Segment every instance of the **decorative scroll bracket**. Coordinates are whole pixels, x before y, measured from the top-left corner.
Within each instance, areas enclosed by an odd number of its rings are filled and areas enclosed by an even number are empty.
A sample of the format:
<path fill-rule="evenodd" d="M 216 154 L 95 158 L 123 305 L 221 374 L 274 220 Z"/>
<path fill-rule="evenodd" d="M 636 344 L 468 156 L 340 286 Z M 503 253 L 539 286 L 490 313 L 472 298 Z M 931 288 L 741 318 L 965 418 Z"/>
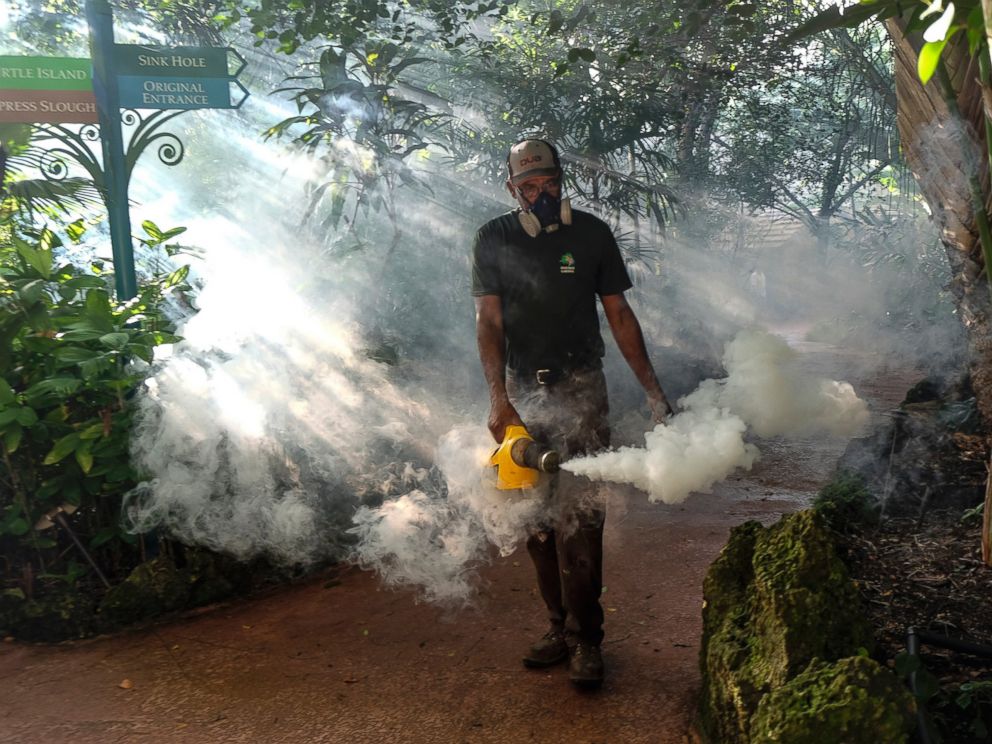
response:
<path fill-rule="evenodd" d="M 85 170 L 101 194 L 108 209 L 105 170 L 95 151 L 100 147 L 99 125 L 86 124 L 77 131 L 60 124 L 36 124 L 36 129 L 42 135 L 37 139 L 56 143 L 47 147 L 41 161 L 41 173 L 48 181 L 62 181 L 69 175 L 68 161 L 73 161 Z M 128 185 L 135 165 L 147 148 L 154 146 L 160 162 L 168 166 L 175 166 L 181 162 L 185 154 L 185 148 L 181 139 L 174 133 L 161 131 L 161 127 L 170 120 L 187 111 L 181 110 L 160 110 L 143 117 L 138 111 L 124 110 L 121 114 L 122 124 L 129 129 L 125 157 L 125 177 Z"/>

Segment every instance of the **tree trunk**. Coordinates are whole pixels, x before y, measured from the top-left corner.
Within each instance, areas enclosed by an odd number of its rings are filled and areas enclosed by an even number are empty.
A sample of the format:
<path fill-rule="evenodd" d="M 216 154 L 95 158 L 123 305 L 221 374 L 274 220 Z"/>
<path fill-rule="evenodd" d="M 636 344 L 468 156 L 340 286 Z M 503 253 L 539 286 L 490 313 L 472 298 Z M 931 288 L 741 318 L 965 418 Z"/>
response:
<path fill-rule="evenodd" d="M 980 412 L 986 422 L 992 424 L 992 343 L 990 339 L 990 289 L 987 281 L 971 196 L 969 176 L 976 175 L 982 187 L 982 194 L 988 195 L 988 162 L 977 60 L 970 59 L 963 33 L 945 47 L 944 59 L 956 96 L 961 121 L 957 121 L 954 113 L 945 100 L 938 74 L 922 86 L 917 74 L 917 57 L 923 41 L 918 34 L 905 35 L 901 19 L 889 19 L 886 24 L 894 45 L 896 91 L 898 103 L 897 121 L 904 155 L 932 212 L 948 257 L 952 273 L 951 289 L 967 333 L 972 384 Z"/>

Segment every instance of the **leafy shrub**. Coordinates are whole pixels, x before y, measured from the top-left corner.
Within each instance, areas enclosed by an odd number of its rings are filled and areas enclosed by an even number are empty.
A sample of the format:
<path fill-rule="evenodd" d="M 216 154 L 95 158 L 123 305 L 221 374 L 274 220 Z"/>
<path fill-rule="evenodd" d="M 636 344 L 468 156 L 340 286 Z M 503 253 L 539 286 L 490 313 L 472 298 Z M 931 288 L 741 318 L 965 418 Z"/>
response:
<path fill-rule="evenodd" d="M 186 289 L 187 267 L 143 282 L 136 297 L 120 304 L 111 298 L 112 277 L 98 261 L 88 271 L 55 260 L 62 241 L 52 230 L 19 227 L 10 223 L 0 226 L 0 445 L 0 553 L 7 577 L 14 577 L 29 596 L 36 576 L 70 585 L 90 570 L 61 530 L 40 531 L 33 526 L 50 511 L 65 504 L 77 507 L 70 521 L 90 550 L 96 550 L 106 572 L 125 575 L 138 559 L 134 538 L 120 529 L 120 499 L 138 480 L 129 460 L 129 438 L 133 413 L 131 398 L 147 372 L 156 345 L 177 342 L 172 323 L 160 312 L 166 296 Z M 148 222 L 149 246 L 164 242 L 182 230 L 162 232 Z"/>
<path fill-rule="evenodd" d="M 839 531 L 845 531 L 850 525 L 876 525 L 880 517 L 880 506 L 869 490 L 863 478 L 857 474 L 847 471 L 840 471 L 819 493 L 814 502 L 814 509 L 824 517 L 831 527 Z"/>

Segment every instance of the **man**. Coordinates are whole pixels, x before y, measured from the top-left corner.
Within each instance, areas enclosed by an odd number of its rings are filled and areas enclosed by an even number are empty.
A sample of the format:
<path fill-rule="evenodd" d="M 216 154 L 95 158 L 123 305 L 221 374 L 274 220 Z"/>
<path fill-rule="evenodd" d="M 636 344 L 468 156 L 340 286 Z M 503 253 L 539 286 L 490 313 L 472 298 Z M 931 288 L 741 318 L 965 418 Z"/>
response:
<path fill-rule="evenodd" d="M 520 208 L 487 222 L 477 233 L 473 249 L 473 281 L 480 357 L 492 400 L 488 428 L 499 443 L 508 425 L 526 425 L 530 434 L 566 457 L 594 452 L 609 447 L 608 402 L 601 360 L 605 350 L 599 327 L 595 296 L 600 298 L 608 324 L 622 354 L 646 392 L 655 421 L 663 421 L 671 411 L 649 359 L 639 323 L 623 295 L 632 285 L 610 227 L 593 215 L 570 207 L 561 197 L 562 171 L 557 150 L 544 140 L 526 139 L 510 148 L 506 186 Z M 542 669 L 570 659 L 570 678 L 577 686 L 596 687 L 604 679 L 601 652 L 603 613 L 601 605 L 603 504 L 591 482 L 564 472 L 554 476 L 548 488 L 546 523 L 538 525 L 526 544 L 537 571 L 538 584 L 549 613 L 550 629 L 524 656 L 525 666 Z"/>

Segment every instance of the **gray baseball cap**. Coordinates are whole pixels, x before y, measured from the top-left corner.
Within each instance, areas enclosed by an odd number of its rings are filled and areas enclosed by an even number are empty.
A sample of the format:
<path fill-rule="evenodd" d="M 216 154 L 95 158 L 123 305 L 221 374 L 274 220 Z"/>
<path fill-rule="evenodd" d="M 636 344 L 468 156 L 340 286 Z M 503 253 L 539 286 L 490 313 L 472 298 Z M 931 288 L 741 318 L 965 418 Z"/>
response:
<path fill-rule="evenodd" d="M 519 142 L 512 147 L 507 158 L 507 163 L 511 182 L 515 185 L 529 178 L 537 176 L 558 176 L 560 169 L 560 165 L 557 152 L 549 143 L 538 139 L 526 139 Z"/>

